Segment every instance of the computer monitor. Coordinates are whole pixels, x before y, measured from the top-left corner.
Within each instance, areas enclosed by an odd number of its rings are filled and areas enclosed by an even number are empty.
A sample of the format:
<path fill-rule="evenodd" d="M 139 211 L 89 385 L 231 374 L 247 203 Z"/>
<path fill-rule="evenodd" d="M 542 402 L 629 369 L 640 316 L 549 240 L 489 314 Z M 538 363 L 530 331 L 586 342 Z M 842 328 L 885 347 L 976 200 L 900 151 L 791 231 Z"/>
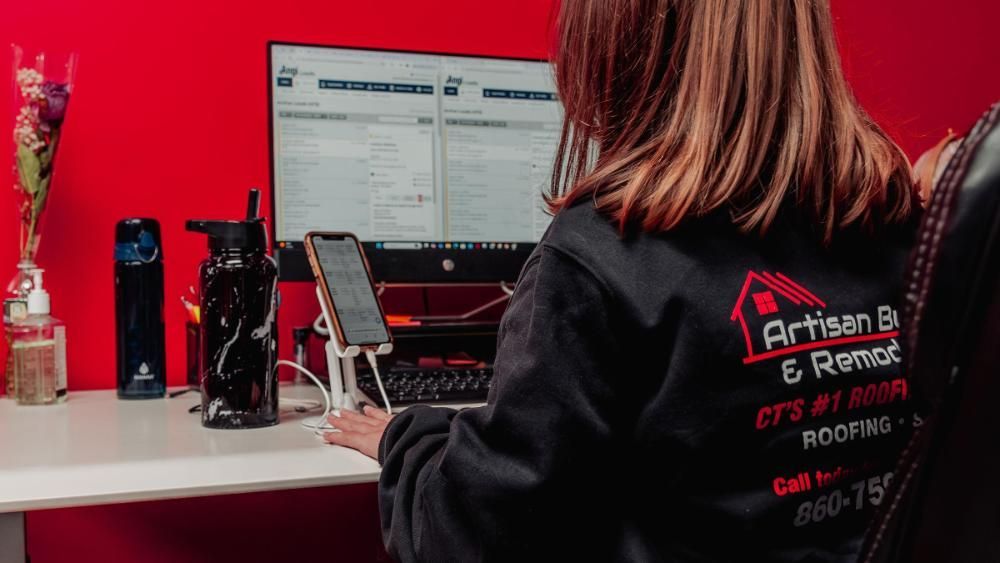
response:
<path fill-rule="evenodd" d="M 281 280 L 312 280 L 302 243 L 305 233 L 312 230 L 349 231 L 361 238 L 376 281 L 393 284 L 454 283 L 494 283 L 513 280 L 551 221 L 542 200 L 551 176 L 563 116 L 547 61 L 345 48 L 273 42 L 268 44 L 273 243 Z"/>

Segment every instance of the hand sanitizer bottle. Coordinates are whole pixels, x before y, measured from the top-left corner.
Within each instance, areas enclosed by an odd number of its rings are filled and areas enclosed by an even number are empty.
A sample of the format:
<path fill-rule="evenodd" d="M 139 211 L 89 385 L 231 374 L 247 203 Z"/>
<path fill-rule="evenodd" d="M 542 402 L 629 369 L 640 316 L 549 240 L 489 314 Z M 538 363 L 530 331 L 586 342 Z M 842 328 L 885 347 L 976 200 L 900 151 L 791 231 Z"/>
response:
<path fill-rule="evenodd" d="M 66 398 L 65 324 L 50 316 L 50 296 L 43 287 L 42 270 L 37 269 L 32 272 L 34 279 L 33 288 L 27 299 L 28 316 L 13 325 L 11 352 L 13 359 L 13 372 L 16 382 L 15 398 L 18 404 L 27 405 L 51 404 Z"/>

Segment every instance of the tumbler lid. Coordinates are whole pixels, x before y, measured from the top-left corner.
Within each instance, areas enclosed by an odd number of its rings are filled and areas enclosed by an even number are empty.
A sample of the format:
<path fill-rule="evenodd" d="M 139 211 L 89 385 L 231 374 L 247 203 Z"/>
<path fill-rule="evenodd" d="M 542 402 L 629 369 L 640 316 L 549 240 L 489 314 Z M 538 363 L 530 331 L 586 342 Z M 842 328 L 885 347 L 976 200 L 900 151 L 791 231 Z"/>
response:
<path fill-rule="evenodd" d="M 126 218 L 116 223 L 115 238 L 115 259 L 119 261 L 132 261 L 151 262 L 162 259 L 163 254 L 159 221 L 149 218 Z"/>
<path fill-rule="evenodd" d="M 223 221 L 217 220 L 187 220 L 185 230 L 207 234 L 210 250 L 244 250 L 249 251 L 266 250 L 268 240 L 263 217 L 259 216 L 260 191 L 252 187 L 249 192 L 245 220 L 240 221 L 236 220 Z"/>
<path fill-rule="evenodd" d="M 267 246 L 266 226 L 259 220 L 249 221 L 188 220 L 186 224 L 186 230 L 201 233 L 208 235 L 209 247 L 212 250 L 266 250 Z"/>

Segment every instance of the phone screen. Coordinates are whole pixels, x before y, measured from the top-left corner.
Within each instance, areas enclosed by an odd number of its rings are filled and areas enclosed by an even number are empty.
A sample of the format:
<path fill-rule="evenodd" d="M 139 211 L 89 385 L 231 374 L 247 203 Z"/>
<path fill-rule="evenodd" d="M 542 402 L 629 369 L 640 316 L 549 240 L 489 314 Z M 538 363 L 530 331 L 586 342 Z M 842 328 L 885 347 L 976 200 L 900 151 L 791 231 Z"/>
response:
<path fill-rule="evenodd" d="M 316 236 L 311 240 L 335 309 L 335 312 L 347 345 L 381 344 L 389 341 L 389 337 L 380 308 L 358 245 L 352 238 L 324 238 Z"/>

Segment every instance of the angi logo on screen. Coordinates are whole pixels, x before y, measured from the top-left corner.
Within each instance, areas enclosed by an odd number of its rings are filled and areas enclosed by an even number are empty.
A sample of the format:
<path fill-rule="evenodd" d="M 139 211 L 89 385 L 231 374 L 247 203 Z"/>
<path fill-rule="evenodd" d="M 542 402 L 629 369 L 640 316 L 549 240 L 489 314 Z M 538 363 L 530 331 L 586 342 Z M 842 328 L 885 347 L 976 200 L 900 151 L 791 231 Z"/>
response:
<path fill-rule="evenodd" d="M 457 87 L 461 86 L 463 82 L 463 77 L 457 76 L 448 75 L 448 76 L 445 82 L 446 85 L 453 85 Z"/>
<path fill-rule="evenodd" d="M 278 72 L 279 75 L 282 75 L 294 77 L 298 75 L 298 67 L 291 67 L 282 65 Z"/>

